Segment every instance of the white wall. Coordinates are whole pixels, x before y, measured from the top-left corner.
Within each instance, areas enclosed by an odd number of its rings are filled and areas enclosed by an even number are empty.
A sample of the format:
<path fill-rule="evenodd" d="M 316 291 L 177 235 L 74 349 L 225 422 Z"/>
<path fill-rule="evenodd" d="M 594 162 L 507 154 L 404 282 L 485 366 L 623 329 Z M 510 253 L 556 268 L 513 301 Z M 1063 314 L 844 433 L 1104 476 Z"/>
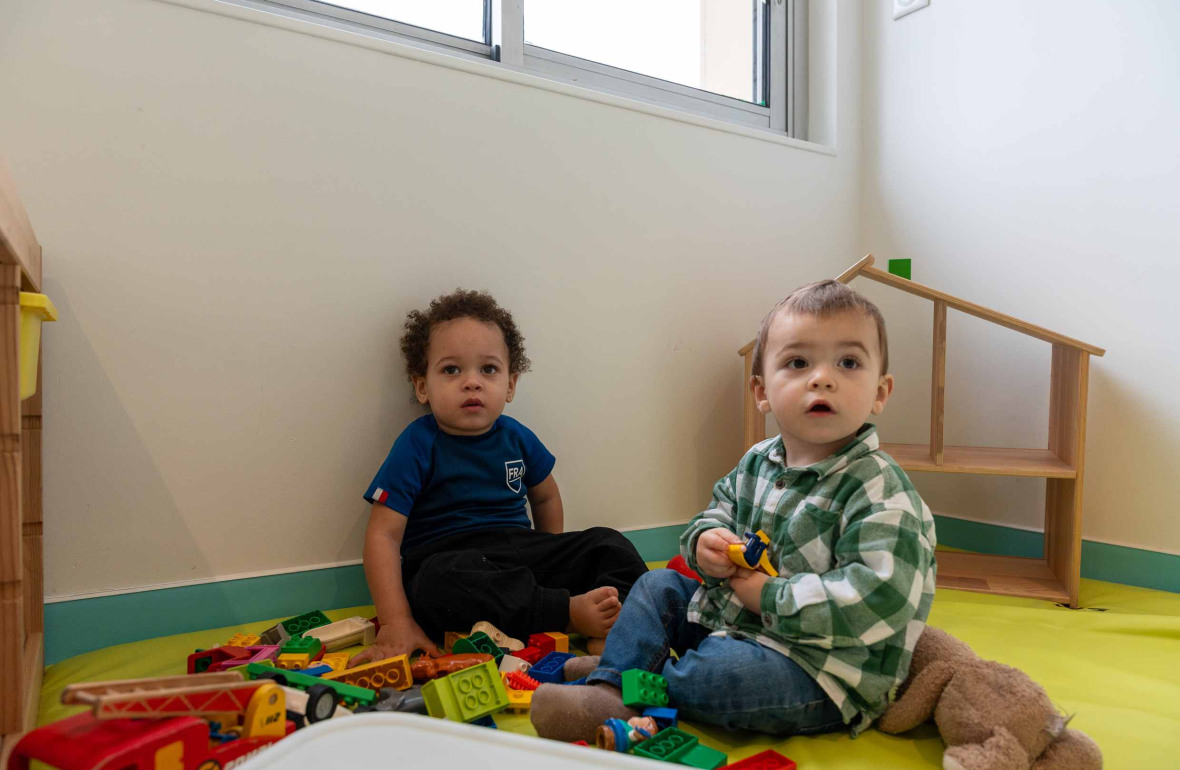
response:
<path fill-rule="evenodd" d="M 842 5 L 839 15 L 839 155 L 833 157 L 154 0 L 9 0 L 0 29 L 0 142 L 44 249 L 46 286 L 62 317 L 44 332 L 46 594 L 57 597 L 357 560 L 367 511 L 360 495 L 400 429 L 417 414 L 404 381 L 396 342 L 405 312 L 456 286 L 488 288 L 516 313 L 534 363 L 508 412 L 532 426 L 553 449 L 570 527 L 682 523 L 707 502 L 709 487 L 740 455 L 741 347 L 771 304 L 794 285 L 838 272 L 857 258 L 860 6 Z"/>
<path fill-rule="evenodd" d="M 1091 362 L 1084 538 L 1180 554 L 1175 470 L 1180 463 L 1180 403 L 1174 395 L 1180 367 L 1175 348 L 1175 293 L 1180 281 L 1180 152 L 1180 54 L 1175 44 L 1180 5 L 1172 3 L 1111 3 L 1092 0 L 933 2 L 930 7 L 894 22 L 889 0 L 870 0 L 864 19 L 862 247 L 882 259 L 912 257 L 914 280 L 1107 349 Z M 953 312 L 948 333 L 947 442 L 1043 447 L 1047 438 L 1049 345 Z M 873 286 L 867 292 L 884 300 L 899 377 L 897 394 L 882 423 L 890 441 L 927 441 L 931 303 Z M 935 510 L 1041 530 L 1044 484 L 1038 481 L 922 475 L 916 481 Z"/>

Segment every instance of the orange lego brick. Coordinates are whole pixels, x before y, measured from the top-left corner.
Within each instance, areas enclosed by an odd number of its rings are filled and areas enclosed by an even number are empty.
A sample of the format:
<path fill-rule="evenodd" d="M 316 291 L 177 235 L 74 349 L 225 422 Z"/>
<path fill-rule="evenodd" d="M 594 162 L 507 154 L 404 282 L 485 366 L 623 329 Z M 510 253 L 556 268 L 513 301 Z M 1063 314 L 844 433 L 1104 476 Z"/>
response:
<path fill-rule="evenodd" d="M 334 671 L 324 675 L 322 679 L 337 681 L 377 691 L 384 687 L 390 687 L 402 690 L 409 689 L 413 683 L 407 654 L 342 671 Z"/>

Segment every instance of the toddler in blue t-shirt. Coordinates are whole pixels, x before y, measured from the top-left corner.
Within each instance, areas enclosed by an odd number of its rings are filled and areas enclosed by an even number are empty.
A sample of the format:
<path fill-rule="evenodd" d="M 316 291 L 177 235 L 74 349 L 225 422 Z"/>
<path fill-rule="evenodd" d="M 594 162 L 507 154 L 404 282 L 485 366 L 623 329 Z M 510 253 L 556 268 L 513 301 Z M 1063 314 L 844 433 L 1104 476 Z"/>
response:
<path fill-rule="evenodd" d="M 511 636 L 523 639 L 535 632 L 562 631 L 585 634 L 596 648 L 613 624 L 626 593 L 646 567 L 633 545 L 617 531 L 605 527 L 563 533 L 563 507 L 552 471 L 556 459 L 526 426 L 501 413 L 514 396 L 519 375 L 530 368 L 522 337 L 510 313 L 485 292 L 459 290 L 433 300 L 427 310 L 410 312 L 400 344 L 416 399 L 430 410 L 402 431 L 364 496 L 372 505 L 363 554 L 365 573 L 381 625 L 375 644 L 350 661 L 351 666 L 421 649 L 439 654 L 432 641 L 447 631 L 467 631 L 475 622 L 487 620 Z"/>

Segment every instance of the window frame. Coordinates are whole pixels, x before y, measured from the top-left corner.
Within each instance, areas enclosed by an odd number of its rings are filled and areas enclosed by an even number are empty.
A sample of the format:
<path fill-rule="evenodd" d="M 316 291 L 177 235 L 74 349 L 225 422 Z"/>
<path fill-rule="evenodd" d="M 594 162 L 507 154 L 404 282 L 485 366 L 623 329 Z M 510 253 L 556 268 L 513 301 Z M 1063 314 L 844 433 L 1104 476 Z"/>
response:
<path fill-rule="evenodd" d="M 668 81 L 529 44 L 524 42 L 524 0 L 484 0 L 484 43 L 340 7 L 318 0 L 231 0 L 237 4 L 447 54 L 485 62 L 549 80 L 696 115 L 806 141 L 807 49 L 807 0 L 760 0 L 769 10 L 764 28 L 751 33 L 763 35 L 766 44 L 758 47 L 753 82 L 764 89 L 766 106 Z"/>

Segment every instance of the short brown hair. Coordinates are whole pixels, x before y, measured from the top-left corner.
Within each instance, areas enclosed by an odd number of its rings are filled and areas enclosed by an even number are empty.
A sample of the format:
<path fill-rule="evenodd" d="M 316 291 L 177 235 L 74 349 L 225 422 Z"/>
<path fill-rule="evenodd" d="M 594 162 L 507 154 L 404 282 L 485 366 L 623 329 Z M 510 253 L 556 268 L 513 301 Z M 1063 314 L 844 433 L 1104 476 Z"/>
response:
<path fill-rule="evenodd" d="M 888 373 L 888 345 L 885 321 L 877 306 L 865 297 L 841 282 L 831 279 L 826 279 L 800 287 L 776 304 L 763 320 L 755 343 L 752 366 L 752 374 L 763 376 L 763 355 L 771 323 L 780 312 L 797 313 L 823 317 L 849 311 L 864 313 L 873 319 L 877 327 L 879 347 L 882 354 L 881 375 Z"/>
<path fill-rule="evenodd" d="M 509 311 L 499 306 L 495 299 L 486 291 L 470 291 L 459 288 L 452 293 L 440 296 L 431 301 L 427 311 L 412 310 L 408 314 L 400 344 L 408 378 L 425 376 L 428 364 L 428 351 L 431 333 L 441 323 L 462 318 L 469 318 L 497 326 L 502 333 L 509 355 L 508 369 L 510 374 L 519 374 L 530 370 L 531 363 L 525 352 L 523 336 L 518 329 Z"/>

